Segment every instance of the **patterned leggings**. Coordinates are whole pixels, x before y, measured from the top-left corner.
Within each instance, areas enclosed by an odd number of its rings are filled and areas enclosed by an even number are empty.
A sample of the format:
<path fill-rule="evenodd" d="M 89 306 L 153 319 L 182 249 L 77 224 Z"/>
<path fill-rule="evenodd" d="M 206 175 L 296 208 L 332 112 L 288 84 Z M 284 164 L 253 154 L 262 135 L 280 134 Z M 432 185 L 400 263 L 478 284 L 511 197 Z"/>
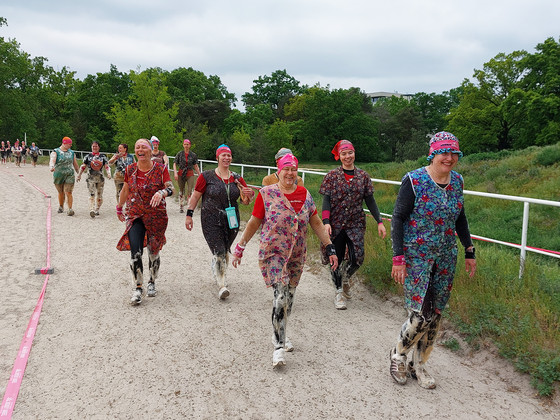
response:
<path fill-rule="evenodd" d="M 90 211 L 98 211 L 102 205 L 103 201 L 104 179 L 100 177 L 96 176 L 94 177 L 88 177 L 86 181 L 88 189 L 90 196 L 89 201 L 90 207 Z"/>
<path fill-rule="evenodd" d="M 342 230 L 332 241 L 335 247 L 336 253 L 339 263 L 339 265 L 335 271 L 331 270 L 331 278 L 337 290 L 342 288 L 343 283 L 347 283 L 351 285 L 350 279 L 360 266 L 356 263 L 356 259 L 354 251 L 354 245 L 344 230 Z M 348 259 L 344 259 L 346 254 L 346 250 L 348 250 Z"/>
<path fill-rule="evenodd" d="M 276 349 L 284 348 L 286 340 L 286 336 L 287 320 L 291 313 L 296 287 L 291 286 L 288 284 L 285 285 L 281 282 L 273 284 L 274 295 L 273 299 L 272 324 L 273 328 L 273 343 Z"/>
<path fill-rule="evenodd" d="M 141 219 L 136 219 L 133 224 L 128 233 L 131 252 L 131 259 L 130 266 L 133 276 L 133 280 L 135 283 L 137 288 L 143 286 L 143 264 L 142 259 L 144 238 L 146 233 L 146 229 Z M 148 244 L 147 248 L 148 250 L 150 277 L 150 282 L 154 283 L 158 275 L 160 264 L 160 259 L 159 252 L 155 254 L 152 253 Z"/>

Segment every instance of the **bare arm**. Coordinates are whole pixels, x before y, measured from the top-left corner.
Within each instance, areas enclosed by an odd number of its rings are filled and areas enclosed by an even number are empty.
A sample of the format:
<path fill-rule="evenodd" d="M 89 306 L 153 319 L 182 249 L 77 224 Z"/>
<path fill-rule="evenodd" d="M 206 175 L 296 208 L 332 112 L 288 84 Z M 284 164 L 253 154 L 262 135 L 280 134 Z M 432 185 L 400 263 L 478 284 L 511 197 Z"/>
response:
<path fill-rule="evenodd" d="M 119 196 L 119 198 L 117 206 L 117 216 L 120 221 L 124 221 L 125 220 L 125 216 L 122 211 L 122 208 L 126 202 L 129 194 L 129 186 L 127 182 L 125 182 Z"/>
<path fill-rule="evenodd" d="M 188 231 L 192 230 L 193 224 L 192 216 L 188 214 L 191 213 L 195 209 L 198 203 L 198 202 L 202 196 L 202 193 L 198 191 L 194 190 L 187 206 L 187 213 L 185 222 L 185 226 Z"/>
<path fill-rule="evenodd" d="M 248 221 L 244 231 L 240 240 L 236 246 L 236 250 L 234 251 L 233 256 L 232 262 L 233 266 L 237 268 L 241 261 L 243 251 L 246 245 L 251 239 L 257 231 L 262 224 L 262 220 L 252 215 L 249 221 Z"/>
<path fill-rule="evenodd" d="M 52 151 L 50 154 L 50 159 L 49 164 L 50 170 L 52 173 L 55 169 L 55 167 L 57 155 L 55 151 Z"/>

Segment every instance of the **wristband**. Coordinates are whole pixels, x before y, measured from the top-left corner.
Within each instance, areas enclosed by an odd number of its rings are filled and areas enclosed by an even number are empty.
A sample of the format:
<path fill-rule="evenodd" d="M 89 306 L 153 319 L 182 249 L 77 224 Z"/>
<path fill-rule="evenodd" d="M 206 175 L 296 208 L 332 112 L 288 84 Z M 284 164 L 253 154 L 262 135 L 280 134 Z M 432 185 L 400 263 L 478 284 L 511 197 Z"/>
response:
<path fill-rule="evenodd" d="M 398 256 L 394 256 L 392 259 L 394 267 L 395 266 L 399 266 L 406 265 L 405 259 L 404 255 L 400 255 Z"/>
<path fill-rule="evenodd" d="M 123 213 L 122 208 L 123 210 L 123 208 L 117 205 L 116 207 L 116 211 L 117 215 L 122 215 Z"/>
<path fill-rule="evenodd" d="M 242 258 L 245 247 L 240 245 L 241 244 L 237 243 L 235 248 L 232 254 L 236 257 L 238 258 Z"/>
<path fill-rule="evenodd" d="M 475 248 L 473 245 L 472 250 L 473 251 L 466 251 L 465 249 L 465 259 L 476 259 L 475 254 Z"/>
<path fill-rule="evenodd" d="M 190 209 L 187 209 L 186 216 L 188 217 L 192 217 L 194 213 L 194 210 Z"/>
<path fill-rule="evenodd" d="M 326 245 L 326 253 L 328 257 L 336 255 L 336 250 L 334 244 L 331 243 L 331 244 Z"/>
<path fill-rule="evenodd" d="M 330 224 L 330 219 L 328 218 L 323 218 L 322 223 L 323 221 L 323 225 Z"/>

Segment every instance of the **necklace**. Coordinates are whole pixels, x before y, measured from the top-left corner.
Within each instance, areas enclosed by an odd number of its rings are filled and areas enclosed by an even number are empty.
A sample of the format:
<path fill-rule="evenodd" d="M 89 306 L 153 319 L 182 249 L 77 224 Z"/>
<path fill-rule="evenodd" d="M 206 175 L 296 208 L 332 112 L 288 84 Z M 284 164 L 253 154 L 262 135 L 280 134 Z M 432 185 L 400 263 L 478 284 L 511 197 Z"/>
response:
<path fill-rule="evenodd" d="M 230 173 L 229 168 L 227 172 L 227 177 L 224 178 L 222 175 L 222 174 L 218 168 L 216 168 L 216 173 L 224 183 L 230 178 Z"/>

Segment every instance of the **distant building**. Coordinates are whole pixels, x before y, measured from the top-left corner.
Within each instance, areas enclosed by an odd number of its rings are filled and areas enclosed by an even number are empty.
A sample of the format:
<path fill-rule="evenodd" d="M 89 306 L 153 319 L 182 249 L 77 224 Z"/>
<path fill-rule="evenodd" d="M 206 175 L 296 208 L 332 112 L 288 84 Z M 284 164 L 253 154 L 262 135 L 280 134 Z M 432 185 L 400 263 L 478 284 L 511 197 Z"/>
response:
<path fill-rule="evenodd" d="M 373 104 L 374 104 L 379 100 L 383 98 L 389 98 L 394 96 L 399 98 L 403 98 L 409 101 L 413 98 L 413 94 L 404 94 L 396 92 L 374 92 L 372 93 L 366 93 L 366 95 L 370 98 L 371 98 Z"/>

